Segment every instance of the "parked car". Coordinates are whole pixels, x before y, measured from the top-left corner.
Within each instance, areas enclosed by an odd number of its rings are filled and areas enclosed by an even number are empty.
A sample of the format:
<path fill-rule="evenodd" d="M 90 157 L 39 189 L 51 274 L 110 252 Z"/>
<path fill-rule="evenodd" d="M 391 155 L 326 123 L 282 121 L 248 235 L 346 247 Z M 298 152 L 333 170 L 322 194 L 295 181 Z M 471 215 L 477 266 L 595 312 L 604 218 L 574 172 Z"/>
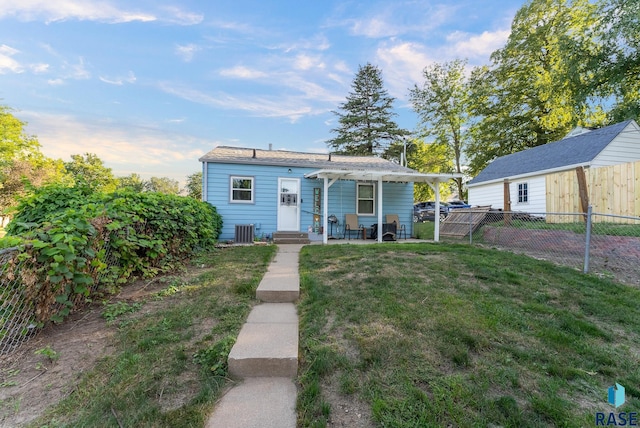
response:
<path fill-rule="evenodd" d="M 470 205 L 463 201 L 458 200 L 456 201 L 452 201 L 448 203 L 448 206 L 449 210 L 463 208 L 471 208 L 471 205 Z"/>
<path fill-rule="evenodd" d="M 428 201 L 426 202 L 419 202 L 414 204 L 413 217 L 413 222 L 435 221 L 435 201 Z M 443 221 L 447 216 L 449 212 L 448 208 L 448 204 L 441 202 L 440 207 L 439 221 Z"/>

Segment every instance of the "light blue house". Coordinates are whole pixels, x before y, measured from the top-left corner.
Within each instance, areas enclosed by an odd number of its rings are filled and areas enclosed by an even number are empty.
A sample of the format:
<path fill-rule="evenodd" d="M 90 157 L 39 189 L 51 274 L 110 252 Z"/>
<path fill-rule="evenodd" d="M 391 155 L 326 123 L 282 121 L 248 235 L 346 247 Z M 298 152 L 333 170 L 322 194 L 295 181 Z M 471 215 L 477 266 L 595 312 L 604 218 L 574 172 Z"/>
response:
<path fill-rule="evenodd" d="M 358 224 L 368 229 L 367 237 L 371 236 L 371 225 L 378 224 L 377 239 L 382 240 L 383 225 L 388 214 L 398 215 L 400 224 L 405 226 L 408 235 L 412 234 L 413 182 L 428 182 L 438 194 L 438 184 L 457 176 L 456 174 L 423 174 L 382 158 L 367 156 L 348 156 L 219 146 L 200 158 L 203 166 L 203 200 L 215 206 L 224 221 L 220 240 L 246 241 L 248 231 L 257 238 L 272 236 L 277 232 L 290 232 L 309 233 L 310 239 L 326 240 L 344 237 L 345 214 L 357 214 Z"/>

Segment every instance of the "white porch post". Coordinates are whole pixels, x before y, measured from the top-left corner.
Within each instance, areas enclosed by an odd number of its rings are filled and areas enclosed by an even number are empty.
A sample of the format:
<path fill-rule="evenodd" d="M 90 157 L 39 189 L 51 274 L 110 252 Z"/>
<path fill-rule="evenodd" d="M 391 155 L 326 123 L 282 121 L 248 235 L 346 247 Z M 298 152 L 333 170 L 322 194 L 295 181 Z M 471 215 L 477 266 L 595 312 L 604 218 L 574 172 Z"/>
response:
<path fill-rule="evenodd" d="M 383 227 L 382 223 L 383 199 L 382 178 L 379 176 L 378 181 L 377 197 L 378 201 L 377 208 L 378 212 L 377 229 L 378 227 L 377 234 L 377 238 L 378 242 L 382 242 L 382 233 Z"/>
<path fill-rule="evenodd" d="M 328 244 L 328 190 L 329 188 L 328 177 L 324 177 L 323 180 L 323 244 Z"/>
<path fill-rule="evenodd" d="M 207 202 L 208 196 L 207 194 L 208 190 L 208 166 L 207 168 L 208 163 L 204 160 L 202 171 L 203 169 L 203 174 L 202 191 L 201 200 Z"/>
<path fill-rule="evenodd" d="M 434 231 L 434 241 L 439 243 L 440 215 L 440 202 L 439 185 L 439 181 L 436 179 L 434 188 L 435 198 L 435 205 L 434 220 L 435 224 Z"/>

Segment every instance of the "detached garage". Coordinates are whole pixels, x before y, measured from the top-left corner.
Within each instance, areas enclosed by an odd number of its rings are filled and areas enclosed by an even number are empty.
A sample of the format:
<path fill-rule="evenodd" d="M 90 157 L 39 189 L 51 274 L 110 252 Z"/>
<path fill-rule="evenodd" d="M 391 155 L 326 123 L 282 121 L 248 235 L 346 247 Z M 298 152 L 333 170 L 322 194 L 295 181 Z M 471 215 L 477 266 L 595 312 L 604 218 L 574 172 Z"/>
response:
<path fill-rule="evenodd" d="M 547 177 L 551 174 L 572 170 L 578 167 L 593 168 L 616 165 L 640 160 L 640 128 L 634 120 L 631 120 L 594 130 L 578 128 L 562 140 L 535 147 L 495 159 L 468 184 L 468 203 L 474 206 L 490 206 L 497 209 L 505 209 L 504 198 L 507 182 L 510 198 L 510 209 L 514 211 L 525 211 L 535 213 L 549 212 L 551 207 L 547 206 Z"/>

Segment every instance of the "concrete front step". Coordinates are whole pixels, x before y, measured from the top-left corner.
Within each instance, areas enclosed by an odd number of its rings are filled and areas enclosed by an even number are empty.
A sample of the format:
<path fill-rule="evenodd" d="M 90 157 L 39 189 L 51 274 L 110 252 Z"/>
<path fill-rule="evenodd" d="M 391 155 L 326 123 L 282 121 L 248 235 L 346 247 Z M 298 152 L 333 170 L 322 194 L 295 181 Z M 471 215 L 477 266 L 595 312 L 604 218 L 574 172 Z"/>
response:
<path fill-rule="evenodd" d="M 276 244 L 309 244 L 310 240 L 308 234 L 309 233 L 295 232 L 284 232 L 280 231 L 273 233 L 273 242 Z"/>
<path fill-rule="evenodd" d="M 265 303 L 254 307 L 238 336 L 237 340 L 228 357 L 229 372 L 232 377 L 239 378 L 264 377 L 286 377 L 294 379 L 297 375 L 298 359 L 298 320 L 295 306 L 291 303 Z"/>
<path fill-rule="evenodd" d="M 277 244 L 301 244 L 305 245 L 311 243 L 311 240 L 307 238 L 274 238 L 274 243 Z"/>
<path fill-rule="evenodd" d="M 247 379 L 227 392 L 217 405 L 215 411 L 206 424 L 206 428 L 296 428 L 296 413 L 295 409 L 297 397 L 296 387 L 291 379 L 285 378 L 269 378 L 263 377 Z"/>

